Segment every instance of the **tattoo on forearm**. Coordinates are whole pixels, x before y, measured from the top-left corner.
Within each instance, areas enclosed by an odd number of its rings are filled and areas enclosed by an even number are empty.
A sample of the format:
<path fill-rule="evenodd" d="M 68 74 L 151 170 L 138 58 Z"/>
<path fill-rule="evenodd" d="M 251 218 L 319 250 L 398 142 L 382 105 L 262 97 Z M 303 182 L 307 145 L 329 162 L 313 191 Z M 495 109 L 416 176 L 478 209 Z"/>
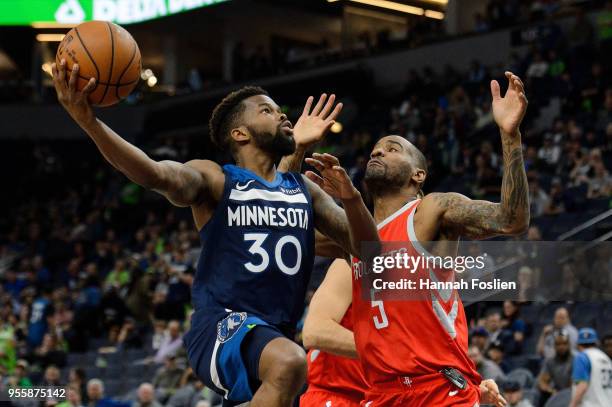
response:
<path fill-rule="evenodd" d="M 528 190 L 527 179 L 524 167 L 521 147 L 518 146 L 512 149 L 504 149 L 504 164 L 505 162 L 504 174 L 502 182 L 501 207 L 506 219 L 511 222 L 524 222 L 529 216 Z"/>
<path fill-rule="evenodd" d="M 502 182 L 501 203 L 495 203 L 486 201 L 470 200 L 461 195 L 452 193 L 440 194 L 436 196 L 437 205 L 445 211 L 443 225 L 443 232 L 453 236 L 462 236 L 469 239 L 483 239 L 492 237 L 497 235 L 512 234 L 519 230 L 519 226 L 525 225 L 529 220 L 528 187 L 520 145 L 513 147 L 506 145 L 504 149 L 504 173 Z"/>

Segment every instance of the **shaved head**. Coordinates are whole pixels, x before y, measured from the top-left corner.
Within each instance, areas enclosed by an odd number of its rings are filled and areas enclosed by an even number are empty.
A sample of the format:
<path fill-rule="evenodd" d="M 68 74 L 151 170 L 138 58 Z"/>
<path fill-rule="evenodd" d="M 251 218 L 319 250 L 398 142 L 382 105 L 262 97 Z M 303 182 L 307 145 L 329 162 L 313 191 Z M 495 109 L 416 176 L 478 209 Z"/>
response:
<path fill-rule="evenodd" d="M 424 182 L 427 171 L 427 160 L 421 151 L 409 141 L 402 137 L 395 135 L 391 135 L 381 138 L 375 145 L 371 153 L 371 158 L 368 164 L 364 180 L 370 192 L 375 195 L 385 191 L 409 187 L 412 183 L 419 192 Z"/>

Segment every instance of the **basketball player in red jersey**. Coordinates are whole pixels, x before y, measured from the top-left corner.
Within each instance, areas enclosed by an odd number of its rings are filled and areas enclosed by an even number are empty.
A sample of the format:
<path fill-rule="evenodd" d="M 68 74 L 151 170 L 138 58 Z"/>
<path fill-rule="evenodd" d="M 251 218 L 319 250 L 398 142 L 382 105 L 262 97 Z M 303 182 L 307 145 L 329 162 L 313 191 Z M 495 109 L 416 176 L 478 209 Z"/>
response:
<path fill-rule="evenodd" d="M 357 350 L 370 388 L 362 405 L 366 407 L 393 406 L 476 406 L 483 404 L 506 405 L 493 381 L 482 381 L 467 355 L 468 331 L 463 306 L 456 292 L 431 292 L 431 297 L 420 301 L 384 301 L 372 287 L 362 286 L 365 267 L 358 259 L 352 258 L 354 332 Z M 491 81 L 494 119 L 500 129 L 503 152 L 504 170 L 500 203 L 472 200 L 458 193 L 433 193 L 419 199 L 427 171 L 426 159 L 416 147 L 402 137 L 390 136 L 382 138 L 374 147 L 366 170 L 365 181 L 374 203 L 374 216 L 383 242 L 405 242 L 405 249 L 412 257 L 428 253 L 421 242 L 438 242 L 437 248 L 447 253 L 456 251 L 459 237 L 476 240 L 502 235 L 515 235 L 525 232 L 529 223 L 528 186 L 523 162 L 521 138 L 519 128 L 527 107 L 522 80 L 510 72 L 505 72 L 510 86 L 503 98 L 497 81 Z M 310 179 L 319 183 L 338 162 L 329 155 L 314 154 L 307 162 L 318 170 L 323 178 L 311 172 L 307 173 Z M 443 270 L 417 270 L 416 277 L 429 277 L 447 281 L 453 276 Z M 467 382 L 467 386 L 456 386 L 440 371 L 452 367 Z M 331 257 L 344 257 L 343 253 L 331 243 L 318 244 Z M 292 165 L 301 159 L 302 148 L 288 160 Z"/>
<path fill-rule="evenodd" d="M 357 354 L 353 333 L 352 297 L 351 286 L 352 274 L 349 266 L 344 259 L 336 259 L 330 267 L 324 280 L 312 298 L 302 333 L 304 346 L 310 350 L 307 356 L 308 370 L 307 381 L 309 390 L 300 398 L 300 407 L 359 407 L 360 401 L 364 399 L 367 385 Z"/>

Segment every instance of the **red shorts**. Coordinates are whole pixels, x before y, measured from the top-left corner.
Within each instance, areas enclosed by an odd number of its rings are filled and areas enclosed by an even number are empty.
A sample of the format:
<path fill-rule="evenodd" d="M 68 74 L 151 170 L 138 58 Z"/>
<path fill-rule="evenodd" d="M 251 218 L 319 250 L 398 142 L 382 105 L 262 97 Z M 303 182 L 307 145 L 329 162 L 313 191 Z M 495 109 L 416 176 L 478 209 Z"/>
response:
<path fill-rule="evenodd" d="M 301 397 L 299 407 L 360 407 L 360 400 L 356 400 L 340 394 L 320 389 L 313 389 L 309 388 Z"/>
<path fill-rule="evenodd" d="M 478 407 L 480 398 L 479 386 L 470 383 L 466 389 L 462 390 L 453 385 L 443 376 L 437 374 L 429 376 L 423 376 L 416 379 L 408 380 L 408 377 L 399 378 L 395 382 L 378 385 L 366 392 L 365 400 L 361 402 L 361 407 L 397 407 L 401 406 L 420 407 Z"/>

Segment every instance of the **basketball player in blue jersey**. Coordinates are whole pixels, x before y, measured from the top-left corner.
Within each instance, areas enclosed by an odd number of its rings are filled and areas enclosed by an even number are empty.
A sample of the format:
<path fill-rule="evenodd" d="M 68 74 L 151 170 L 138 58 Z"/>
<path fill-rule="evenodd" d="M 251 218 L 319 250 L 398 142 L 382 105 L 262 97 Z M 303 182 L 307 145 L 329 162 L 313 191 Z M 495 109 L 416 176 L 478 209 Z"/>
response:
<path fill-rule="evenodd" d="M 67 83 L 65 60 L 58 66 L 53 66 L 54 83 L 60 102 L 72 117 L 93 140 L 107 161 L 134 182 L 162 194 L 176 206 L 190 207 L 203 244 L 192 290 L 194 309 L 190 330 L 184 338 L 191 366 L 204 383 L 224 397 L 224 403 L 231 406 L 250 401 L 254 407 L 290 406 L 305 380 L 306 364 L 303 349 L 290 340 L 302 311 L 306 288 L 313 264 L 315 227 L 350 253 L 368 258 L 361 250 L 361 242 L 379 240 L 373 219 L 345 171 L 333 157 L 327 156 L 334 164 L 321 171 L 321 176 L 308 174 L 315 182 L 297 173 L 278 173 L 275 165 L 282 157 L 293 153 L 296 148 L 293 132 L 302 140 L 316 139 L 330 128 L 342 107 L 331 97 L 322 96 L 313 108 L 313 97 L 308 99 L 302 115 L 294 126 L 262 88 L 247 87 L 227 95 L 214 110 L 210 122 L 210 134 L 215 143 L 232 154 L 237 164 L 222 167 L 209 160 L 195 160 L 184 163 L 152 160 L 141 150 L 124 140 L 96 117 L 86 99 L 96 84 L 93 78 L 81 92 L 76 90 L 77 64 Z M 342 200 L 343 210 L 332 198 Z"/>

